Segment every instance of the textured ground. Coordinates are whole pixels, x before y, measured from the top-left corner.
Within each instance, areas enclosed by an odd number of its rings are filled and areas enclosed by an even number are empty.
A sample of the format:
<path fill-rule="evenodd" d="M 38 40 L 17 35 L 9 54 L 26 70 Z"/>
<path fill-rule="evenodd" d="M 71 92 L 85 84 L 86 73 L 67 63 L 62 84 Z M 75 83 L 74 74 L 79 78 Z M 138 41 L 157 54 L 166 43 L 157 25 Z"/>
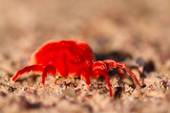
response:
<path fill-rule="evenodd" d="M 118 1 L 114 0 L 78 0 L 80 1 L 72 0 L 51 0 L 47 1 L 35 0 L 24 1 L 20 0 L 0 0 L 0 84 L 0 113 L 85 113 L 170 113 L 169 104 L 170 106 L 170 54 L 169 50 L 170 38 L 170 2 L 167 0 L 144 0 L 140 1 L 132 0 L 127 1 L 121 0 Z M 96 54 L 95 56 L 102 59 L 107 57 L 126 62 L 130 67 L 135 64 L 139 64 L 144 68 L 145 76 L 141 75 L 134 69 L 133 70 L 143 83 L 143 87 L 140 91 L 133 88 L 131 81 L 128 78 L 123 81 L 126 84 L 119 83 L 118 77 L 111 77 L 115 97 L 110 97 L 102 79 L 93 80 L 90 89 L 86 88 L 84 81 L 77 78 L 69 78 L 65 79 L 48 77 L 45 87 L 43 87 L 39 84 L 40 78 L 39 74 L 31 73 L 25 74 L 25 77 L 14 83 L 10 81 L 10 78 L 15 71 L 26 64 L 32 52 L 45 41 L 54 40 L 68 39 L 68 38 L 87 41 Z"/>

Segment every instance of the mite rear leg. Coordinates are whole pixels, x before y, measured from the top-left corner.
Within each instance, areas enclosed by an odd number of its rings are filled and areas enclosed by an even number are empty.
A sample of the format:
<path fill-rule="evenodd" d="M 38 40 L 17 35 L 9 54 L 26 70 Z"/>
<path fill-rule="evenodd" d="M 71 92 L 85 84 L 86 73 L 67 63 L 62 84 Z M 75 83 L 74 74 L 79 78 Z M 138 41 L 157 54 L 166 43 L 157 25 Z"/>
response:
<path fill-rule="evenodd" d="M 23 75 L 24 73 L 32 71 L 37 71 L 38 73 L 38 71 L 42 72 L 44 68 L 43 67 L 42 65 L 30 65 L 32 66 L 27 66 L 23 68 L 18 71 L 12 76 L 12 80 L 15 81 Z"/>
<path fill-rule="evenodd" d="M 42 78 L 41 82 L 44 86 L 45 82 L 45 81 L 49 72 L 50 74 L 51 72 L 52 76 L 55 76 L 56 72 L 56 68 L 54 66 L 48 65 L 44 68 L 42 75 Z"/>

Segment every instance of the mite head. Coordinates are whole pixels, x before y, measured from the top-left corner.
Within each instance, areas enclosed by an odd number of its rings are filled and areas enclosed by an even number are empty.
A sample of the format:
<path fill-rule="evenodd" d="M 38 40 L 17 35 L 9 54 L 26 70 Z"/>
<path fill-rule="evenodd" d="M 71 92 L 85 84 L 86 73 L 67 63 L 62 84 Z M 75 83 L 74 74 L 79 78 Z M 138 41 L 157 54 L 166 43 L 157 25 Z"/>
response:
<path fill-rule="evenodd" d="M 106 64 L 102 61 L 97 61 L 93 62 L 92 68 L 93 76 L 97 78 L 99 77 L 101 73 L 106 72 L 107 72 L 107 68 Z"/>
<path fill-rule="evenodd" d="M 120 63 L 110 59 L 102 61 L 105 62 L 105 63 L 109 69 L 110 70 L 114 68 L 125 68 L 127 66 L 123 63 Z"/>

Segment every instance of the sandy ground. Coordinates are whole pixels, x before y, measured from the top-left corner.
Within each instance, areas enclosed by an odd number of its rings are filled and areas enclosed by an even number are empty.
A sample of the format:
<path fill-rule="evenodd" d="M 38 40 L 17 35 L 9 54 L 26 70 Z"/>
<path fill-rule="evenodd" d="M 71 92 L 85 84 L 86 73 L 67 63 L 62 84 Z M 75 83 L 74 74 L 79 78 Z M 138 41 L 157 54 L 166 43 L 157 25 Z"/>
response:
<path fill-rule="evenodd" d="M 0 113 L 85 113 L 170 113 L 170 57 L 169 49 L 170 39 L 170 1 L 166 0 L 144 0 L 140 1 L 132 0 L 124 1 L 126 0 L 83 0 L 47 0 L 42 1 L 40 0 L 31 0 L 27 1 L 17 0 L 0 0 L 0 84 Z M 123 57 L 123 62 L 127 63 L 131 68 L 133 64 L 139 64 L 144 70 L 145 76 L 139 74 L 137 70 L 133 69 L 132 70 L 143 83 L 143 86 L 140 91 L 134 88 L 130 80 L 127 78 L 123 80 L 124 85 L 119 83 L 119 77 L 115 77 L 111 76 L 111 81 L 115 95 L 114 97 L 110 97 L 104 82 L 102 79 L 93 79 L 90 89 L 87 89 L 84 81 L 77 78 L 56 78 L 48 77 L 45 87 L 40 86 L 40 74 L 30 73 L 24 74 L 25 78 L 22 78 L 15 83 L 10 81 L 10 77 L 19 69 L 26 65 L 33 51 L 43 43 L 50 40 L 61 40 L 64 39 L 85 40 L 93 49 L 95 57 L 103 59 L 107 58 L 111 58 L 119 60 Z"/>

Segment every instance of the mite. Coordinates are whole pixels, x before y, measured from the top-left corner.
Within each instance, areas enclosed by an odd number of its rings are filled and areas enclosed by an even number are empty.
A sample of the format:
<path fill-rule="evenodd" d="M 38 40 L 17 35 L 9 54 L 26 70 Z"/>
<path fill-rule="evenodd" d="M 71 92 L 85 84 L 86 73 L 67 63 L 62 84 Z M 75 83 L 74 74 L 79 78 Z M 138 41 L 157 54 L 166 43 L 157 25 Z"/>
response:
<path fill-rule="evenodd" d="M 96 60 L 94 59 L 92 50 L 87 43 L 83 42 L 79 42 L 71 40 L 64 40 L 60 41 L 54 41 L 48 42 L 44 44 L 32 54 L 31 59 L 30 57 L 29 65 L 24 67 L 18 71 L 12 76 L 12 80 L 15 81 L 23 75 L 24 73 L 32 71 L 37 72 L 42 72 L 41 83 L 45 85 L 45 81 L 48 74 L 52 75 L 53 76 L 59 75 L 62 77 L 67 77 L 71 74 L 74 76 L 79 76 L 84 79 L 88 87 L 90 85 L 90 81 L 92 78 L 96 78 L 103 77 L 106 83 L 111 96 L 113 95 L 111 82 L 110 81 L 109 75 L 108 75 L 110 70 L 115 69 L 117 70 L 120 77 L 124 78 L 126 73 L 133 81 L 136 87 L 140 86 L 140 84 L 134 73 L 123 63 L 117 62 L 111 59 L 101 60 Z"/>

